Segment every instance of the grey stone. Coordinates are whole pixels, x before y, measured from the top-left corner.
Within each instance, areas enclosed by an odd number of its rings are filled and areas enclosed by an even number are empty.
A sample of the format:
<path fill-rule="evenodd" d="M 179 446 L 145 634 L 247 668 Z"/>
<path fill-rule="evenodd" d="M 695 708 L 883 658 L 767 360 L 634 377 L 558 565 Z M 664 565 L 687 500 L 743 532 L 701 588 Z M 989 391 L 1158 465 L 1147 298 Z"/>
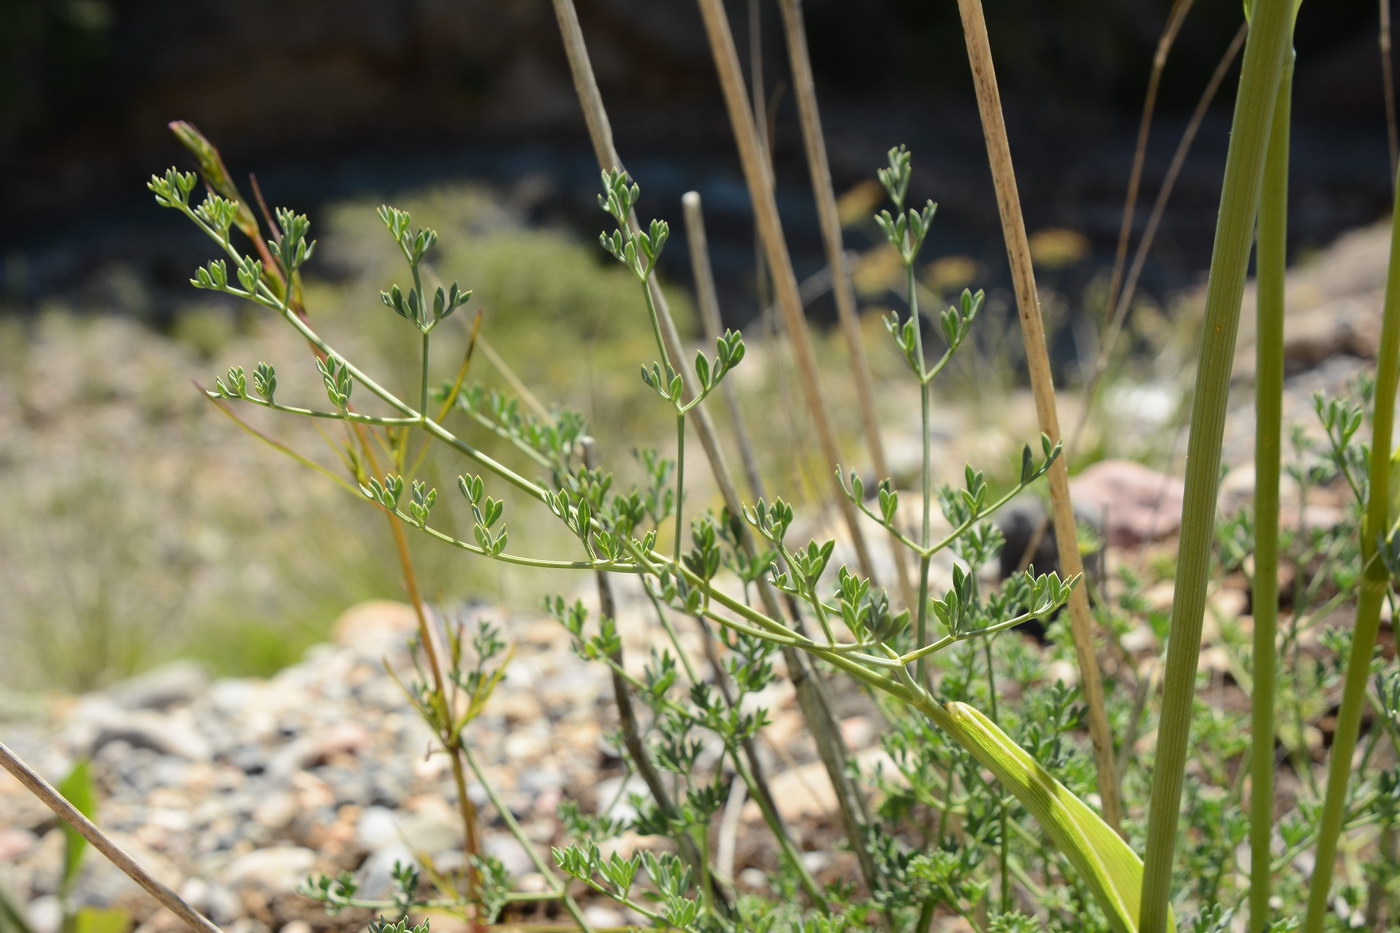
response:
<path fill-rule="evenodd" d="M 33 933 L 58 933 L 62 920 L 62 908 L 59 898 L 55 895 L 45 895 L 31 901 L 26 908 L 25 914 Z"/>
<path fill-rule="evenodd" d="M 175 704 L 191 702 L 206 690 L 211 680 L 204 664 L 191 660 L 179 660 L 118 683 L 107 689 L 107 694 L 121 706 L 128 709 L 162 710 Z"/>
<path fill-rule="evenodd" d="M 243 912 L 242 902 L 231 889 L 223 885 L 198 878 L 191 878 L 182 885 L 178 892 L 182 898 L 217 924 L 226 925 L 237 919 Z"/>
<path fill-rule="evenodd" d="M 373 852 L 400 841 L 400 827 L 398 819 L 391 809 L 381 806 L 369 806 L 361 814 L 355 828 L 355 843 L 364 851 Z"/>
<path fill-rule="evenodd" d="M 316 853 L 308 849 L 294 846 L 276 846 L 253 851 L 238 857 L 231 862 L 222 874 L 223 880 L 233 887 L 253 886 L 261 890 L 283 894 L 292 894 L 307 874 L 315 868 L 317 858 Z"/>
<path fill-rule="evenodd" d="M 95 730 L 88 749 L 90 755 L 95 757 L 105 745 L 119 740 L 135 749 L 149 749 L 163 755 L 176 755 L 195 761 L 209 760 L 212 756 L 212 749 L 208 741 L 185 721 L 169 715 L 141 710 L 124 710 L 121 715 L 107 717 L 95 723 Z"/>
<path fill-rule="evenodd" d="M 359 887 L 359 896 L 372 899 L 380 899 L 390 896 L 394 886 L 392 872 L 396 863 L 415 864 L 416 860 L 408 847 L 401 842 L 396 841 L 374 852 L 361 867 L 358 875 Z"/>

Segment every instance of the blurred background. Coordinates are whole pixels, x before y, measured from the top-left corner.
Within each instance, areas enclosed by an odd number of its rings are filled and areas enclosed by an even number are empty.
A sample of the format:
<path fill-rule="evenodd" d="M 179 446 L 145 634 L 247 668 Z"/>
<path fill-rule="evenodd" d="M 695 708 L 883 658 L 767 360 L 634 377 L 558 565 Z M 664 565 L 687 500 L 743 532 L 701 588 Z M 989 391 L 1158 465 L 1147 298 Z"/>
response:
<path fill-rule="evenodd" d="M 490 342 L 548 404 L 580 408 L 594 420 L 603 450 L 666 442 L 665 414 L 636 391 L 636 365 L 652 358 L 636 292 L 598 249 L 597 172 L 549 3 L 544 0 L 152 2 L 145 0 L 4 0 L 0 61 L 0 362 L 0 478 L 11 498 L 0 526 L 0 681 L 21 688 L 86 689 L 182 653 L 227 673 L 265 673 L 295 659 L 349 603 L 402 590 L 382 519 L 241 431 L 193 390 L 233 364 L 301 363 L 308 400 L 320 395 L 305 349 L 273 320 L 188 287 L 212 246 L 172 212 L 157 210 L 143 184 L 152 172 L 195 166 L 165 125 L 187 119 L 218 145 L 239 184 L 253 171 L 269 203 L 308 212 L 321 245 L 308 272 L 308 305 L 323 334 L 370 369 L 413 378 L 414 343 L 375 295 L 404 274 L 372 209 L 388 200 L 443 234 L 435 268 L 474 290 Z M 1017 342 L 996 319 L 1009 313 L 1006 268 L 955 3 L 806 0 L 805 13 L 829 153 L 877 376 L 892 381 L 899 362 L 883 350 L 878 314 L 903 302 L 867 216 L 881 204 L 873 173 L 897 142 L 914 150 L 914 196 L 941 204 L 920 279 L 936 303 L 968 285 L 989 291 L 987 337 L 948 386 L 948 436 L 974 451 L 1016 450 Z M 986 11 L 1062 386 L 1073 387 L 1095 348 L 1152 58 L 1172 3 L 986 0 Z M 762 347 L 765 299 L 745 191 L 698 12 L 690 3 L 578 0 L 579 13 L 622 158 L 643 189 L 642 215 L 671 218 L 677 230 L 661 270 L 686 321 L 690 281 L 678 199 L 690 188 L 702 193 L 726 323 L 746 327 L 756 347 L 741 384 L 757 421 L 791 433 L 778 469 L 806 477 L 799 401 L 787 397 L 784 350 Z M 1299 24 L 1290 238 L 1299 259 L 1389 212 L 1391 185 L 1376 4 L 1305 4 Z M 1181 369 L 1171 352 L 1208 262 L 1236 72 L 1232 68 L 1190 151 L 1143 273 L 1119 378 Z M 816 321 L 834 320 L 776 5 L 764 0 L 728 4 L 741 55 L 762 90 L 787 236 Z M 1134 227 L 1139 231 L 1201 92 L 1239 28 L 1238 3 L 1209 3 L 1190 10 L 1163 75 Z M 428 547 L 416 548 L 433 598 L 533 605 L 546 586 Z M 309 425 L 268 421 L 266 431 L 302 451 L 326 449 Z M 461 328 L 439 342 L 448 361 L 466 344 Z M 825 339 L 818 350 L 839 367 L 840 346 Z M 513 545 L 533 528 L 524 517 L 511 527 Z M 968 441 L 969 421 L 997 439 Z M 447 464 L 436 484 L 449 489 L 457 468 Z M 504 378 L 474 362 L 487 382 Z M 898 418 L 898 388 L 886 400 Z"/>

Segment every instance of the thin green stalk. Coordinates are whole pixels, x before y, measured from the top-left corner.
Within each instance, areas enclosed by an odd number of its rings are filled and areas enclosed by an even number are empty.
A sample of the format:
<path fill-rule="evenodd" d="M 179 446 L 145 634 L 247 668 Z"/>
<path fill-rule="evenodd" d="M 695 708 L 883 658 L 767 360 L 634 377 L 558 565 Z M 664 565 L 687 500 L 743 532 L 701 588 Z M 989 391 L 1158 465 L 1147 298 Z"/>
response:
<path fill-rule="evenodd" d="M 999 858 L 1000 868 L 1000 895 L 1002 912 L 1009 913 L 1012 907 L 1009 872 L 1008 808 L 1004 795 L 1001 800 L 999 816 L 1000 832 Z M 987 671 L 987 678 L 989 694 L 989 712 L 991 720 L 995 723 L 999 723 L 997 703 L 997 694 L 991 637 L 987 637 L 982 640 Z"/>
<path fill-rule="evenodd" d="M 1254 614 L 1250 820 L 1250 930 L 1263 930 L 1268 923 L 1271 887 L 1270 848 L 1273 835 L 1274 794 L 1273 789 L 1277 647 L 1279 541 L 1279 486 L 1281 459 L 1284 318 L 1291 83 L 1295 54 L 1288 54 L 1280 80 L 1266 161 L 1257 237 L 1257 305 L 1255 475 L 1255 567 L 1252 584 Z"/>
<path fill-rule="evenodd" d="M 731 745 L 729 757 L 740 777 L 745 783 L 750 795 L 758 805 L 763 819 L 773 833 L 792 871 L 797 875 L 799 883 L 816 908 L 823 914 L 830 914 L 830 908 L 820 886 L 811 874 L 785 828 L 771 798 L 759 792 L 747 763 Z"/>
<path fill-rule="evenodd" d="M 934 911 L 937 905 L 937 898 L 931 896 L 922 905 L 915 929 L 919 933 L 928 933 L 932 923 Z"/>
<path fill-rule="evenodd" d="M 1210 576 L 1223 427 L 1241 303 L 1258 206 L 1272 114 L 1288 45 L 1294 0 L 1256 0 L 1247 40 L 1227 159 L 1207 293 L 1204 325 L 1192 412 L 1177 572 L 1164 681 L 1164 692 L 1152 784 L 1140 920 L 1140 933 L 1164 933 L 1168 926 L 1172 868 L 1175 851 L 1207 588 Z"/>
<path fill-rule="evenodd" d="M 534 843 L 525 832 L 509 808 L 500 797 L 493 784 L 488 780 L 468 745 L 459 737 L 456 746 L 508 830 L 521 846 L 536 869 L 551 889 L 558 894 L 561 902 L 582 933 L 594 933 L 594 929 L 587 920 L 576 901 L 568 894 L 566 883 L 560 880 L 538 852 Z"/>
<path fill-rule="evenodd" d="M 395 426 L 399 427 L 420 424 L 421 417 L 387 417 L 373 416 L 354 411 L 330 411 L 318 410 L 269 402 L 253 396 L 249 396 L 239 400 L 283 413 L 308 417 L 387 427 Z M 227 398 L 216 393 L 209 396 L 214 399 Z"/>
<path fill-rule="evenodd" d="M 673 561 L 680 563 L 684 527 L 683 514 L 684 494 L 686 423 L 685 415 L 681 413 L 676 416 L 676 445 L 677 449 L 675 505 L 675 529 L 673 553 Z"/>
<path fill-rule="evenodd" d="M 921 467 L 921 506 L 920 547 L 926 550 L 930 546 L 932 535 L 932 500 L 931 379 L 925 370 L 925 359 L 916 285 L 912 259 L 906 263 L 906 284 L 909 313 L 914 326 L 915 351 L 920 383 Z M 918 600 L 916 612 L 916 642 L 921 647 L 928 643 L 927 620 L 928 622 L 931 553 L 924 553 L 920 556 L 918 578 Z M 926 660 L 921 656 L 916 664 L 916 674 L 920 683 L 927 683 Z"/>
<path fill-rule="evenodd" d="M 1352 645 L 1346 668 L 1343 695 L 1331 748 L 1326 795 L 1320 818 L 1315 867 L 1310 888 L 1303 933 L 1320 933 L 1325 917 L 1357 737 L 1374 647 L 1378 636 L 1381 608 L 1391 588 L 1390 571 L 1378 550 L 1380 543 L 1390 533 L 1389 482 L 1397 381 L 1400 376 L 1400 196 L 1392 220 L 1392 234 L 1374 398 L 1368 494 L 1360 541 L 1364 568 Z"/>
<path fill-rule="evenodd" d="M 429 379 L 430 333 L 425 331 L 422 335 L 421 348 L 420 397 L 419 411 L 425 416 L 429 410 Z"/>
<path fill-rule="evenodd" d="M 839 217 L 821 123 L 800 0 L 782 0 L 778 4 L 783 20 L 795 95 L 813 192 L 840 326 L 847 348 L 868 451 L 877 477 L 892 477 L 885 453 L 875 399 L 875 391 L 852 285 L 846 264 Z M 891 548 L 902 599 L 908 605 L 914 597 L 905 557 L 897 548 Z"/>

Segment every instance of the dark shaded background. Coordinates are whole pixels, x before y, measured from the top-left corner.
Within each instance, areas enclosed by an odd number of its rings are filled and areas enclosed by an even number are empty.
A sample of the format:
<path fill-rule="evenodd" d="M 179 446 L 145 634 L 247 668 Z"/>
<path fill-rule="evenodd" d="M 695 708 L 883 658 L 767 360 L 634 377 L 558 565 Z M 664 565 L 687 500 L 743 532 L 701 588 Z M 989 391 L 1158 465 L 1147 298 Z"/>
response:
<path fill-rule="evenodd" d="M 235 3 L 207 0 L 4 0 L 0 48 L 0 199 L 7 221 L 0 235 L 0 303 L 19 312 L 57 294 L 82 292 L 87 275 L 105 263 L 130 263 L 159 286 L 181 289 L 204 247 L 150 205 L 143 179 L 170 164 L 192 165 L 164 128 L 172 118 L 192 121 L 220 146 L 236 176 L 255 168 L 270 201 L 310 211 L 330 197 L 463 177 L 478 177 L 510 193 L 541 221 L 566 223 L 591 236 L 601 225 L 593 200 L 596 172 L 548 0 L 245 0 Z M 1111 257 L 1145 82 L 1169 0 L 985 0 L 1029 227 L 1065 226 L 1089 236 L 1095 259 L 1056 284 L 1072 298 Z M 889 145 L 905 141 L 916 153 L 916 194 L 941 201 L 933 250 L 981 258 L 995 287 L 1005 268 L 954 2 L 806 0 L 809 35 L 838 191 L 871 177 Z M 693 186 L 703 195 L 732 319 L 751 316 L 752 244 L 746 198 L 696 7 L 681 0 L 578 0 L 580 14 L 623 157 L 644 188 L 643 213 L 679 218 L 679 194 Z M 1375 3 L 1304 3 L 1299 23 L 1292 235 L 1297 249 L 1313 247 L 1387 212 L 1390 188 Z M 1160 295 L 1198 280 L 1208 259 L 1234 85 L 1232 75 L 1200 135 L 1143 285 Z M 1144 188 L 1149 203 L 1197 96 L 1239 23 L 1238 0 L 1196 3 L 1167 68 Z M 820 247 L 790 94 L 777 10 L 766 0 L 758 4 L 765 82 L 773 100 L 780 195 L 801 276 L 821 268 Z M 751 5 L 730 3 L 740 51 L 749 51 Z"/>

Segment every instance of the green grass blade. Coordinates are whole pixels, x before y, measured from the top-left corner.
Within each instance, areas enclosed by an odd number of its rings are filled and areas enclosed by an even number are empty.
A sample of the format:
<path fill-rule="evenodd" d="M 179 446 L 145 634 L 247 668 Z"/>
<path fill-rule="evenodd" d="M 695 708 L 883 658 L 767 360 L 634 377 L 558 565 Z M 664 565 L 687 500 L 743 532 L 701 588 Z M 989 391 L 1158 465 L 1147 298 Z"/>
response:
<path fill-rule="evenodd" d="M 124 933 L 131 927 L 131 917 L 125 910 L 109 908 L 84 907 L 74 915 L 73 926 L 74 933 Z"/>
<path fill-rule="evenodd" d="M 95 818 L 96 796 L 88 759 L 80 759 L 56 788 L 79 812 L 91 820 Z M 60 889 L 65 899 L 76 880 L 89 843 L 67 823 L 62 823 L 64 838 L 64 858 Z"/>

